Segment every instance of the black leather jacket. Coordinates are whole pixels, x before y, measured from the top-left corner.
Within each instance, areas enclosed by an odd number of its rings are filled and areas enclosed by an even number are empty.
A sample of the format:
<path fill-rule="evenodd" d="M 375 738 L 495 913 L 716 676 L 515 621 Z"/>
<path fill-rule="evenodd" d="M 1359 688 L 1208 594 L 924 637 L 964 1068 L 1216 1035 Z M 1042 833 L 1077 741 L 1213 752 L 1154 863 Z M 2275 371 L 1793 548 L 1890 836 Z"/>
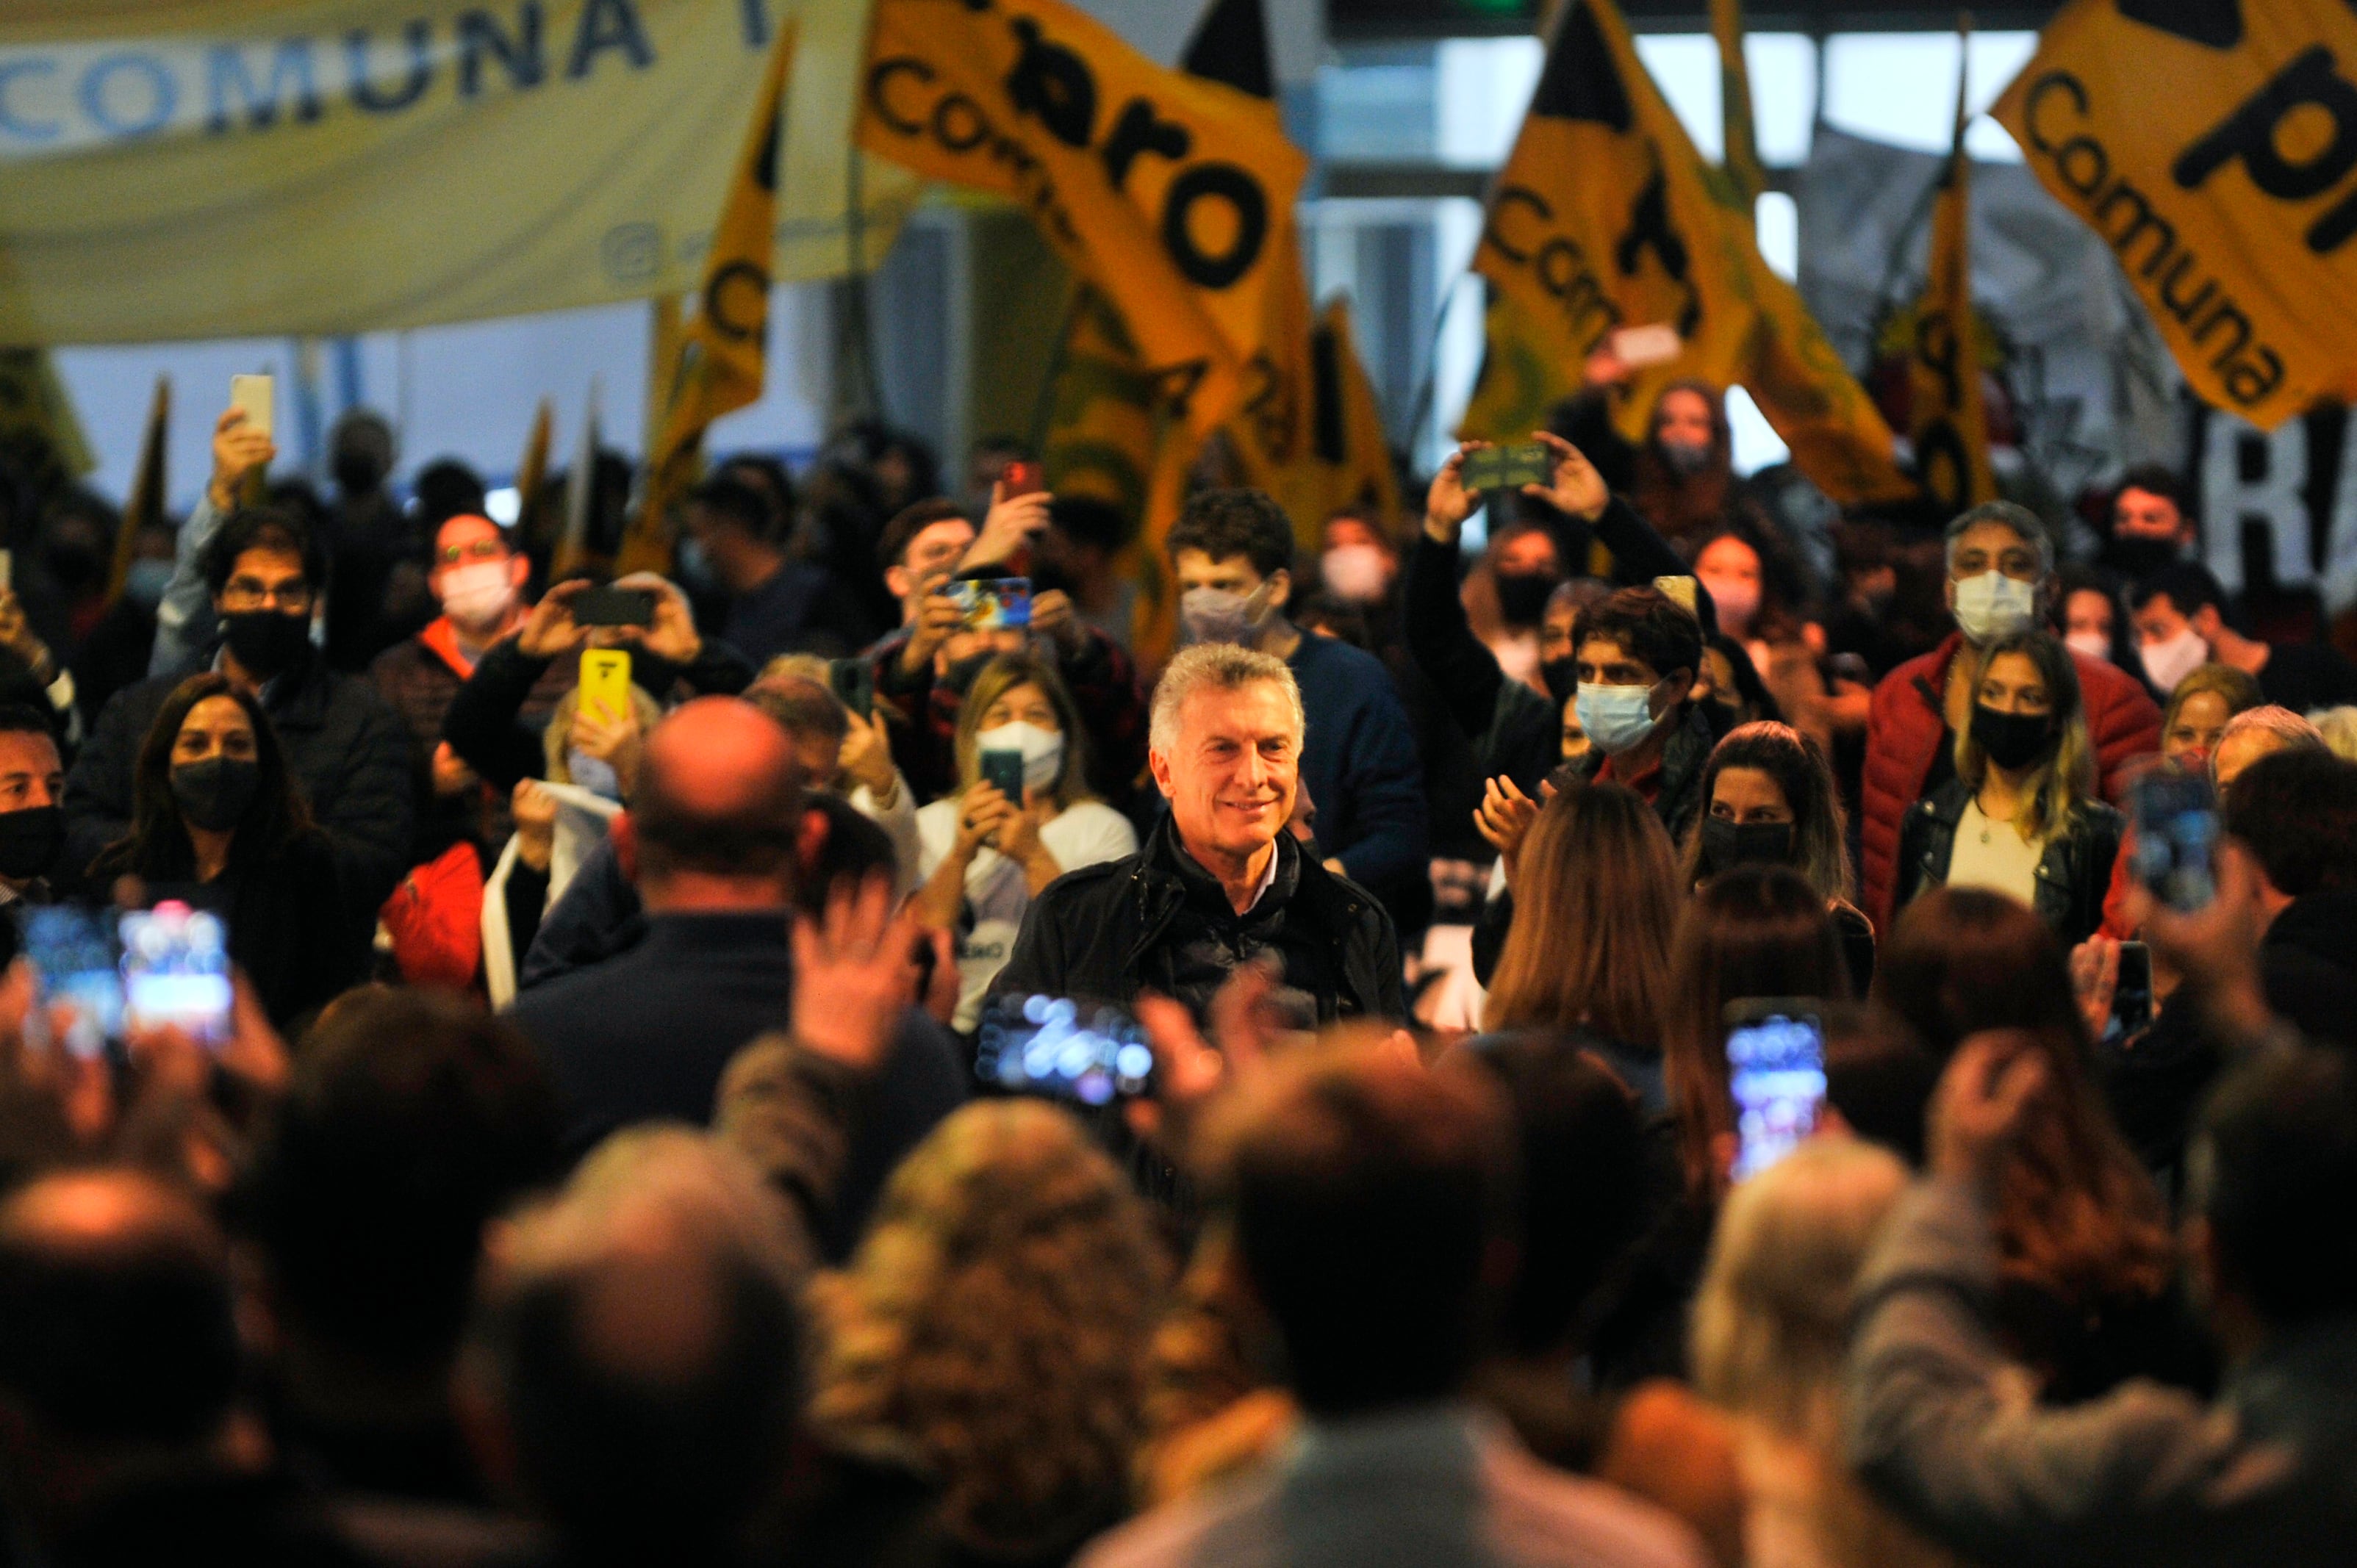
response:
<path fill-rule="evenodd" d="M 2036 872 L 2036 893 L 2031 906 L 2068 946 L 2083 941 L 2099 928 L 2124 822 L 2117 811 L 2098 801 L 2086 801 L 2079 805 L 2065 832 L 2050 837 Z M 1897 860 L 1897 887 L 1894 908 L 1901 909 L 1923 890 L 1945 883 L 1962 814 L 1974 797 L 1971 785 L 1953 778 L 1909 809 L 1901 822 Z"/>

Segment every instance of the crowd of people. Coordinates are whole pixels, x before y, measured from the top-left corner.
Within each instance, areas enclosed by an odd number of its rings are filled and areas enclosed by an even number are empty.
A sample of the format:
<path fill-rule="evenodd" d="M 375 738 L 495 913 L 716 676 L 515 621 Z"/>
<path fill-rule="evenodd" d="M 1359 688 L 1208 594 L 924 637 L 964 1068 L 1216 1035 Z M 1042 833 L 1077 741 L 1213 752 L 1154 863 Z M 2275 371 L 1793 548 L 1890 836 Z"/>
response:
<path fill-rule="evenodd" d="M 429 464 L 396 496 L 393 432 L 364 413 L 335 430 L 332 492 L 271 474 L 272 440 L 229 411 L 195 511 L 139 537 L 80 491 L 16 508 L 0 628 L 0 1563 L 1052 1565 L 1485 1563 L 1657 1568 L 2342 1561 L 2357 1506 L 2357 669 L 2274 604 L 2262 628 L 2195 558 L 2201 525 L 2172 473 L 2130 470 L 2095 547 L 2008 500 L 1938 520 L 1840 515 L 1788 471 L 1738 478 L 1710 390 L 1673 386 L 1634 448 L 1610 435 L 1614 366 L 1589 366 L 1598 387 L 1539 434 L 1544 478 L 1506 490 L 1469 487 L 1469 443 L 1431 477 L 1419 522 L 1356 508 L 1323 521 L 1316 549 L 1263 491 L 1202 481 L 1151 553 L 1117 508 L 1039 489 L 1019 443 L 985 442 L 950 495 L 922 441 L 854 424 L 800 474 L 758 455 L 720 462 L 679 506 L 674 573 L 610 575 L 629 485 L 601 460 L 586 519 L 538 494 L 504 527 L 463 465 Z M 98 1044 L 38 938 L 43 912 L 170 902 L 216 913 L 235 978 L 218 1028 L 116 1019 Z M 1770 1124 L 1728 1042 L 1740 1020 L 1770 1016 L 1813 1040 L 1800 1122 Z M 1175 651 L 1140 639 L 1150 583 L 1172 597 Z"/>

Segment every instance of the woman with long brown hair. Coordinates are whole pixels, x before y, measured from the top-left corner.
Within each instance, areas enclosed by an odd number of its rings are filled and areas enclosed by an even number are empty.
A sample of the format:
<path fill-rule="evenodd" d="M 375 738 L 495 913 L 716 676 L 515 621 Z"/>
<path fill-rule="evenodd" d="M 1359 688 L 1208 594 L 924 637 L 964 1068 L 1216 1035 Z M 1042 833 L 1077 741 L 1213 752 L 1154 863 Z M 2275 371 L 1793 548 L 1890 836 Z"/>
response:
<path fill-rule="evenodd" d="M 1611 1044 L 1611 1061 L 1653 1112 L 1666 1104 L 1661 1062 L 1662 1026 L 1671 993 L 1668 956 L 1679 901 L 1672 843 L 1657 815 L 1638 795 L 1618 784 L 1569 784 L 1543 805 L 1517 854 L 1516 914 L 1491 981 L 1483 1024 L 1488 1031 L 1584 1029 Z"/>
<path fill-rule="evenodd" d="M 335 858 L 325 834 L 314 826 L 274 727 L 255 697 L 216 671 L 188 677 L 167 697 L 143 743 L 135 769 L 133 815 L 128 833 L 100 853 L 88 872 L 102 886 L 125 876 L 139 878 L 148 897 L 175 897 L 226 917 L 228 953 L 249 979 L 272 1021 L 282 1027 L 365 976 L 367 940 L 339 900 Z"/>
<path fill-rule="evenodd" d="M 1724 1193 L 1736 1127 L 1724 1017 L 1727 1004 L 1748 998 L 1795 997 L 1841 1003 L 1851 995 L 1849 971 L 1839 935 L 1824 901 L 1800 874 L 1783 866 L 1741 866 L 1704 883 L 1680 917 L 1672 954 L 1670 1005 L 1663 1033 L 1668 1094 L 1690 1193 L 1711 1199 Z"/>
<path fill-rule="evenodd" d="M 2118 1131 L 2100 1091 L 2085 1026 L 2072 992 L 2063 949 L 2048 925 L 2017 901 L 1986 889 L 1951 887 L 1929 892 L 1903 913 L 1882 948 L 1874 999 L 1910 1026 L 1943 1064 L 1967 1037 L 1993 1029 L 2010 1032 L 2042 1060 L 2050 1089 L 2007 1158 L 1996 1197 L 1996 1230 L 2002 1260 L 1998 1308 L 2015 1353 L 2046 1373 L 2046 1396 L 2058 1402 L 2090 1397 L 2136 1373 L 2196 1383 L 2209 1371 L 2174 1294 L 2176 1253 L 2161 1195 Z"/>

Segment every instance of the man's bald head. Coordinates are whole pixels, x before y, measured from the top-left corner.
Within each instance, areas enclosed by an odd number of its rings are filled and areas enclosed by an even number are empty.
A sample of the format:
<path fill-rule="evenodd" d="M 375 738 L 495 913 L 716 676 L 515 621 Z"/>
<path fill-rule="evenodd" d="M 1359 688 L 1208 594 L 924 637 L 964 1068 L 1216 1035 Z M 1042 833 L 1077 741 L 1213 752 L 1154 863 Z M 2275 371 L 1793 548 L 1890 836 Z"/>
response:
<path fill-rule="evenodd" d="M 630 812 L 640 881 L 650 886 L 686 874 L 742 884 L 769 880 L 782 890 L 791 868 L 801 803 L 795 755 L 791 740 L 774 719 L 736 697 L 705 697 L 684 703 L 655 726 L 645 743 L 639 793 Z"/>
<path fill-rule="evenodd" d="M 238 1374 L 238 1348 L 223 1243 L 210 1218 L 188 1197 L 149 1176 L 124 1169 L 61 1174 L 33 1183 L 0 1207 L 0 1391 L 52 1436 L 87 1444 L 190 1443 L 210 1435 L 225 1417 Z"/>

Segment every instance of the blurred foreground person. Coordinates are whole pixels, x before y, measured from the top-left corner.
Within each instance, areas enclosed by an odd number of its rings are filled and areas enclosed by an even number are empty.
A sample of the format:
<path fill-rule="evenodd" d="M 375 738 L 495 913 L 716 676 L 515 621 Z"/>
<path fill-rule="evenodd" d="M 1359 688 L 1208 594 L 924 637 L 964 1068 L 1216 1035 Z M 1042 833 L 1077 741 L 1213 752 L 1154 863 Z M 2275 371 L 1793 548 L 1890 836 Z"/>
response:
<path fill-rule="evenodd" d="M 20 1190 L 0 1208 L 0 1457 L 6 1474 L 12 1561 L 90 1568 L 187 1563 L 325 1566 L 365 1561 L 338 1544 L 313 1507 L 257 1457 L 263 1451 L 232 1407 L 241 1362 L 228 1255 L 214 1224 L 189 1197 L 153 1177 L 124 1170 L 91 1170 L 47 1176 Z"/>
<path fill-rule="evenodd" d="M 1283 1350 L 1286 1385 L 1304 1413 L 1300 1438 L 1228 1484 L 1154 1511 L 1099 1541 L 1082 1560 L 1092 1568 L 1157 1568 L 1163 1564 L 1379 1568 L 1394 1564 L 1694 1564 L 1703 1560 L 1691 1534 L 1663 1514 L 1600 1485 L 1547 1470 L 1465 1395 L 1498 1304 L 1514 1182 L 1512 1131 L 1494 1086 L 1464 1066 L 1432 1071 L 1385 1054 L 1341 1047 L 1284 1059 L 1220 1108 L 1211 1137 L 1234 1228 L 1237 1282 Z"/>

